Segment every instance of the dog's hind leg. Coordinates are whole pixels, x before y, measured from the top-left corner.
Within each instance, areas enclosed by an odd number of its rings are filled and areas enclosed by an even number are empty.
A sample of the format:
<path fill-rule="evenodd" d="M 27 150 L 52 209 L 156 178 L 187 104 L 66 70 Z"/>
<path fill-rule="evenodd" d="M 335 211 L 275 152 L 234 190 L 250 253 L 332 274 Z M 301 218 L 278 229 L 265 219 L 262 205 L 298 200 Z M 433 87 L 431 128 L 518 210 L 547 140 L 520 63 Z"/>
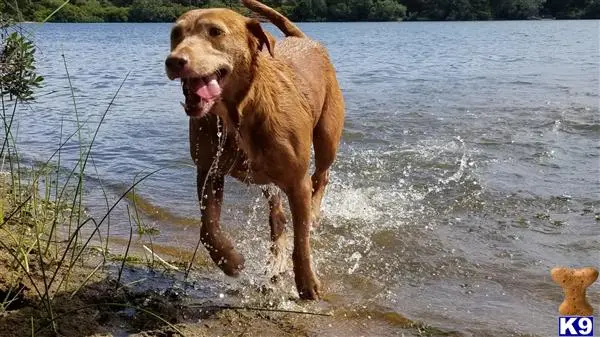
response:
<path fill-rule="evenodd" d="M 320 292 L 320 283 L 312 267 L 312 261 L 310 243 L 311 209 L 311 181 L 307 174 L 305 177 L 291 183 L 285 190 L 288 198 L 293 220 L 294 233 L 293 266 L 297 290 L 301 299 L 318 299 Z"/>
<path fill-rule="evenodd" d="M 318 227 L 322 202 L 324 195 L 326 186 L 329 180 L 329 168 L 334 162 L 342 134 L 344 121 L 344 106 L 342 94 L 339 90 L 331 90 L 326 99 L 321 116 L 313 132 L 313 142 L 315 157 L 315 170 L 311 178 L 312 182 L 312 224 L 313 228 Z"/>
<path fill-rule="evenodd" d="M 281 201 L 280 190 L 274 186 L 270 185 L 262 188 L 264 196 L 268 199 L 269 207 L 269 222 L 271 234 L 272 246 L 271 244 L 272 260 L 270 263 L 270 271 L 272 275 L 272 280 L 276 281 L 278 275 L 286 271 L 287 267 L 286 258 L 287 237 L 285 233 L 285 225 L 287 221 L 284 212 Z"/>
<path fill-rule="evenodd" d="M 198 169 L 197 178 L 197 187 L 201 208 L 201 219 L 202 223 L 201 232 L 201 241 L 208 251 L 211 258 L 226 274 L 233 277 L 238 276 L 240 271 L 244 266 L 244 257 L 236 251 L 231 242 L 220 229 L 219 222 L 223 199 L 224 177 L 220 175 L 213 175 L 204 170 Z"/>

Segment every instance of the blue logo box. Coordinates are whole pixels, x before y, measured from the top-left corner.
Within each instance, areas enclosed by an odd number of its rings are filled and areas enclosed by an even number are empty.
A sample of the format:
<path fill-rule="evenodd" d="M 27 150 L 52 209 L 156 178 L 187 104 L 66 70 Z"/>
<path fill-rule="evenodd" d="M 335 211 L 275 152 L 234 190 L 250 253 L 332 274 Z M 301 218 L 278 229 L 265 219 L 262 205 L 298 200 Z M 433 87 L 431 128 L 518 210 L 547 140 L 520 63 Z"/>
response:
<path fill-rule="evenodd" d="M 590 336 L 594 336 L 593 332 L 594 328 L 594 320 L 593 316 L 560 316 L 558 319 L 558 337 Z"/>

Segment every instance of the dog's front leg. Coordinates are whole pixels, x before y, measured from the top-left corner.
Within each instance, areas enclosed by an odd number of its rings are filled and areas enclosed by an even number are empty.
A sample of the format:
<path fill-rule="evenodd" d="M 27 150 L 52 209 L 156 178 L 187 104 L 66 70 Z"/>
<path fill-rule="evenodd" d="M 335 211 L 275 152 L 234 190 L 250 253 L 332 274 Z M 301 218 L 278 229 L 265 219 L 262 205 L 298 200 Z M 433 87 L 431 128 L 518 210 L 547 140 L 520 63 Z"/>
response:
<path fill-rule="evenodd" d="M 286 190 L 293 219 L 294 235 L 293 261 L 295 278 L 296 285 L 300 298 L 316 300 L 320 295 L 320 284 L 312 268 L 310 241 L 311 215 L 311 203 L 312 187 L 310 178 L 307 174 L 304 178 L 296 182 Z"/>
<path fill-rule="evenodd" d="M 231 242 L 222 232 L 219 224 L 221 208 L 223 199 L 224 177 L 221 175 L 213 175 L 199 169 L 197 175 L 197 182 L 198 196 L 200 200 L 201 210 L 201 220 L 202 224 L 201 231 L 201 240 L 203 244 L 207 249 L 212 260 L 229 276 L 238 276 L 241 269 L 243 269 L 244 261 L 243 256 L 236 251 Z"/>

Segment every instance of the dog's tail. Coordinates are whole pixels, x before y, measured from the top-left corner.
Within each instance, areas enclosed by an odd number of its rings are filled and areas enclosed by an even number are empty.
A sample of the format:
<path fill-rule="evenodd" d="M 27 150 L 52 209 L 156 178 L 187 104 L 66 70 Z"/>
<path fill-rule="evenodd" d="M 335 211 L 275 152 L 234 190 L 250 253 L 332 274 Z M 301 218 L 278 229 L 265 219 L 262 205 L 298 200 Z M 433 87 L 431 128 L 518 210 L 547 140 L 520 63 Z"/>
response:
<path fill-rule="evenodd" d="M 254 12 L 259 14 L 265 17 L 285 34 L 285 36 L 290 36 L 303 38 L 307 36 L 293 23 L 287 18 L 283 15 L 272 8 L 258 1 L 254 0 L 242 0 L 243 5 L 248 8 Z"/>

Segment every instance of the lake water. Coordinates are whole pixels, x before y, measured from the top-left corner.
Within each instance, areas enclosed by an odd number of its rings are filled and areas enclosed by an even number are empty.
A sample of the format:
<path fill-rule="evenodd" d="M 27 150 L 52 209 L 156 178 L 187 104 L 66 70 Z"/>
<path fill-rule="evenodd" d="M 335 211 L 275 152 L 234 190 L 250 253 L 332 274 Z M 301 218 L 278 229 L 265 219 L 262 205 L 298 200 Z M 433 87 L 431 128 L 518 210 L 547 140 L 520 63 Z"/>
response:
<path fill-rule="evenodd" d="M 597 265 L 600 258 L 600 206 L 599 21 L 532 21 L 524 22 L 404 23 L 315 23 L 299 25 L 310 36 L 328 46 L 348 107 L 342 145 L 325 199 L 323 225 L 313 236 L 314 258 L 330 302 L 334 307 L 384 308 L 443 329 L 458 331 L 467 336 L 556 336 L 557 307 L 562 299 L 561 289 L 550 281 L 549 270 L 556 265 L 580 266 Z M 140 172 L 166 168 L 141 184 L 137 191 L 153 208 L 142 217 L 161 231 L 152 244 L 189 253 L 197 243 L 199 210 L 195 187 L 195 171 L 189 156 L 187 119 L 178 102 L 183 100 L 179 82 L 166 80 L 163 64 L 169 48 L 169 24 L 46 24 L 25 26 L 36 34 L 39 73 L 47 79 L 36 100 L 18 110 L 18 138 L 21 153 L 30 161 L 45 160 L 58 146 L 62 121 L 65 136 L 75 129 L 75 115 L 62 55 L 70 73 L 80 120 L 90 120 L 84 136 L 87 140 L 127 72 L 131 72 L 98 134 L 93 152 L 94 166 L 88 166 L 88 206 L 90 214 L 102 214 L 106 206 L 99 186 L 101 182 L 113 200 Z M 268 252 L 268 228 L 265 203 L 258 188 L 227 180 L 223 224 L 248 261 L 247 271 L 238 281 L 226 278 L 210 263 L 202 272 L 244 293 L 245 285 L 266 282 L 262 273 Z M 111 217 L 112 235 L 128 238 L 130 225 L 122 212 Z M 71 141 L 62 153 L 62 164 L 68 170 L 79 153 L 77 142 Z M 600 308 L 600 287 L 598 282 L 587 293 L 597 312 Z M 280 296 L 293 294 L 291 276 Z M 248 289 L 244 296 L 255 296 Z"/>

